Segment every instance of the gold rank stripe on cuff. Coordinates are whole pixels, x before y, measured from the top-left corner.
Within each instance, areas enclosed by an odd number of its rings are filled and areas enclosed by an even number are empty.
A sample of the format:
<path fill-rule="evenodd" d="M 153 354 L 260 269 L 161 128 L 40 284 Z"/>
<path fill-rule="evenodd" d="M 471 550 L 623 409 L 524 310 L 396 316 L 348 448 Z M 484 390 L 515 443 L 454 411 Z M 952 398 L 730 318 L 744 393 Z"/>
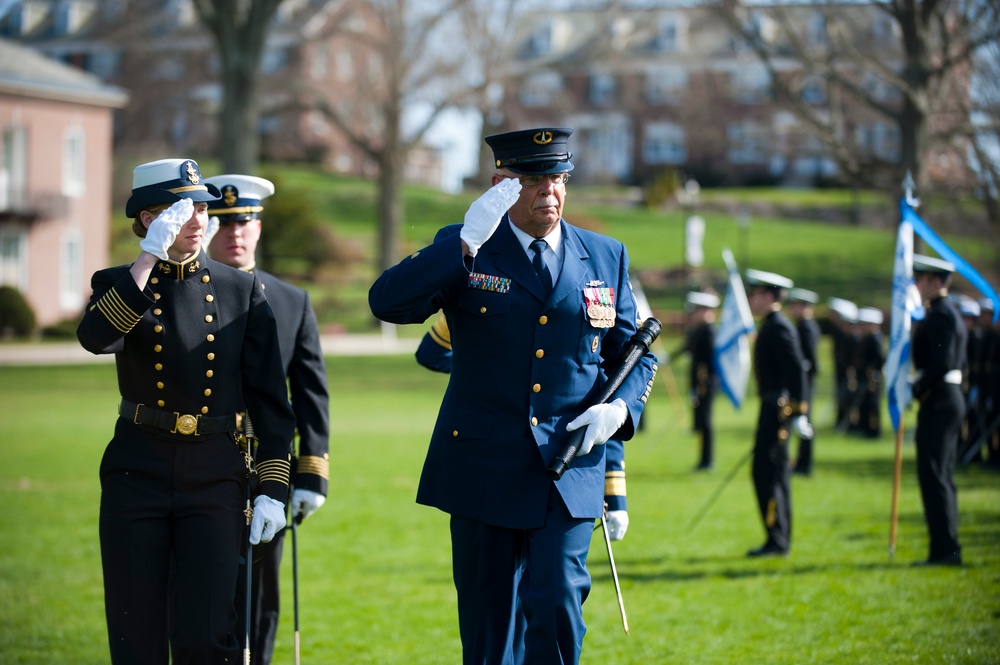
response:
<path fill-rule="evenodd" d="M 607 471 L 605 475 L 605 488 L 604 492 L 605 496 L 626 496 L 626 479 L 624 471 Z"/>
<path fill-rule="evenodd" d="M 329 480 L 329 461 L 323 457 L 315 456 L 304 456 L 297 459 L 296 470 L 296 474 L 310 474 L 318 476 L 325 480 Z"/>
<path fill-rule="evenodd" d="M 123 333 L 127 333 L 138 323 L 142 316 L 127 306 L 113 287 L 97 301 L 96 306 L 114 328 Z"/>
<path fill-rule="evenodd" d="M 644 393 L 640 398 L 643 403 L 647 403 L 649 397 L 654 384 L 655 377 L 658 370 L 658 365 L 654 364 L 652 370 L 653 368 L 653 373 L 651 377 L 647 383 L 646 389 Z"/>
<path fill-rule="evenodd" d="M 282 484 L 288 486 L 290 482 L 290 464 L 287 460 L 281 459 L 268 460 L 258 463 L 257 467 L 257 471 L 259 482 L 274 481 Z"/>

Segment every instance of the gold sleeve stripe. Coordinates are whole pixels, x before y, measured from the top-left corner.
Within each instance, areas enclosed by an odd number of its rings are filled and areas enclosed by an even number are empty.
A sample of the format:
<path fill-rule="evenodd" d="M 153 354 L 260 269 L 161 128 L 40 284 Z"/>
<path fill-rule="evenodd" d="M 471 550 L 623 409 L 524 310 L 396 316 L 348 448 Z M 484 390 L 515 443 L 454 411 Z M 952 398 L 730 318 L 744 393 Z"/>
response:
<path fill-rule="evenodd" d="M 435 322 L 429 332 L 434 341 L 441 346 L 450 350 L 452 349 L 450 338 L 450 331 L 447 324 L 447 319 L 441 316 Z"/>
<path fill-rule="evenodd" d="M 98 309 L 115 328 L 123 333 L 128 333 L 138 322 L 141 318 L 141 314 L 138 314 L 126 305 L 114 288 L 112 288 L 100 298 L 97 304 Z"/>
<path fill-rule="evenodd" d="M 290 463 L 286 460 L 268 460 L 258 464 L 257 469 L 258 478 L 261 483 L 268 481 L 273 481 L 281 483 L 285 485 L 289 485 L 290 471 Z"/>
<path fill-rule="evenodd" d="M 329 480 L 329 461 L 323 457 L 315 456 L 306 456 L 298 458 L 295 471 L 299 474 L 310 474 L 319 476 L 325 480 Z"/>
<path fill-rule="evenodd" d="M 626 496 L 626 480 L 624 471 L 611 471 L 606 473 L 605 480 L 605 488 L 604 492 L 605 496 Z"/>

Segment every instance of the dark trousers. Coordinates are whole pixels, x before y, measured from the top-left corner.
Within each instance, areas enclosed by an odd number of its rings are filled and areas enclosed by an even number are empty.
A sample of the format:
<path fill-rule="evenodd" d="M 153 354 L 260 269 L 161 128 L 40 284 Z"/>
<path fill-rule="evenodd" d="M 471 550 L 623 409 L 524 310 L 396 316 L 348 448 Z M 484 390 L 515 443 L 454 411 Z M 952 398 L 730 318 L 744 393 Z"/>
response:
<path fill-rule="evenodd" d="M 917 471 L 926 522 L 929 534 L 929 558 L 933 559 L 961 552 L 958 536 L 957 496 L 954 481 L 954 471 L 957 455 L 957 448 L 964 403 L 959 386 L 942 383 L 921 403 L 918 414 L 916 435 Z"/>
<path fill-rule="evenodd" d="M 284 536 L 289 529 L 280 530 L 271 541 L 254 546 L 251 574 L 251 628 L 250 632 L 251 664 L 256 665 L 270 665 L 273 656 L 279 620 L 280 606 L 280 566 L 282 557 Z M 245 566 L 241 564 L 239 572 L 235 605 L 239 616 L 237 631 L 242 646 L 246 623 L 246 571 Z"/>
<path fill-rule="evenodd" d="M 714 436 L 712 424 L 712 409 L 713 395 L 709 394 L 699 400 L 694 409 L 693 416 L 694 430 L 701 434 L 701 445 L 698 468 L 711 468 L 714 463 Z"/>
<path fill-rule="evenodd" d="M 586 630 L 582 615 L 582 605 L 589 594 L 591 582 L 586 564 L 594 523 L 593 519 L 577 519 L 570 516 L 557 492 L 550 491 L 546 526 L 536 529 L 507 529 L 456 516 L 451 517 L 453 572 L 458 598 L 459 625 L 463 648 L 463 665 L 553 665 L 578 663 Z"/>
<path fill-rule="evenodd" d="M 774 401 L 762 398 L 753 451 L 752 476 L 759 510 L 767 537 L 767 544 L 786 550 L 790 549 L 791 531 L 791 495 L 787 425 L 780 420 L 777 406 Z"/>
<path fill-rule="evenodd" d="M 167 664 L 169 642 L 174 664 L 209 664 L 238 661 L 239 648 L 234 631 L 236 615 L 233 603 L 241 542 L 244 536 L 245 466 L 235 443 L 226 436 L 202 437 L 183 442 L 153 434 L 119 419 L 114 439 L 108 445 L 101 464 L 100 536 L 111 663 L 118 664 Z"/>

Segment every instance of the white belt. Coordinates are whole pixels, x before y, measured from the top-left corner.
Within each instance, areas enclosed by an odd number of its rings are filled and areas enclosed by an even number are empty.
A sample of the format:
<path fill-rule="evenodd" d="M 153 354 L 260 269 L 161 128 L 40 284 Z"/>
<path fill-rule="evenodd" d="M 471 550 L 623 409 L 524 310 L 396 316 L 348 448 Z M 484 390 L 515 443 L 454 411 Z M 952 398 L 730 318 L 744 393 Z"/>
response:
<path fill-rule="evenodd" d="M 959 369 L 954 369 L 949 371 L 944 375 L 943 380 L 946 383 L 956 385 L 961 385 L 962 381 L 962 371 Z"/>

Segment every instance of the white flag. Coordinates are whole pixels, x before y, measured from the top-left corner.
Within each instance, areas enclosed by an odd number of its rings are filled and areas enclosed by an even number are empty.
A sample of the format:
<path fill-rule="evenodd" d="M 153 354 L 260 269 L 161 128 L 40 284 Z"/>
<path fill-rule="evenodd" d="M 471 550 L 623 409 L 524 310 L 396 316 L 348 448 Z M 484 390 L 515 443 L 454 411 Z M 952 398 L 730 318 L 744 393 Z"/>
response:
<path fill-rule="evenodd" d="M 751 367 L 749 334 L 755 331 L 754 322 L 742 281 L 730 250 L 726 247 L 722 253 L 728 269 L 728 284 L 722 307 L 720 324 L 716 332 L 713 353 L 715 369 L 720 381 L 720 387 L 737 409 L 741 407 L 746 391 Z"/>
<path fill-rule="evenodd" d="M 924 313 L 920 296 L 913 277 L 913 225 L 904 217 L 899 225 L 895 253 L 893 276 L 893 285 L 889 348 L 884 369 L 888 390 L 887 394 L 889 411 L 894 429 L 898 432 L 902 414 L 911 400 L 911 386 L 908 379 L 911 367 L 910 346 L 911 321 L 923 319 Z"/>

